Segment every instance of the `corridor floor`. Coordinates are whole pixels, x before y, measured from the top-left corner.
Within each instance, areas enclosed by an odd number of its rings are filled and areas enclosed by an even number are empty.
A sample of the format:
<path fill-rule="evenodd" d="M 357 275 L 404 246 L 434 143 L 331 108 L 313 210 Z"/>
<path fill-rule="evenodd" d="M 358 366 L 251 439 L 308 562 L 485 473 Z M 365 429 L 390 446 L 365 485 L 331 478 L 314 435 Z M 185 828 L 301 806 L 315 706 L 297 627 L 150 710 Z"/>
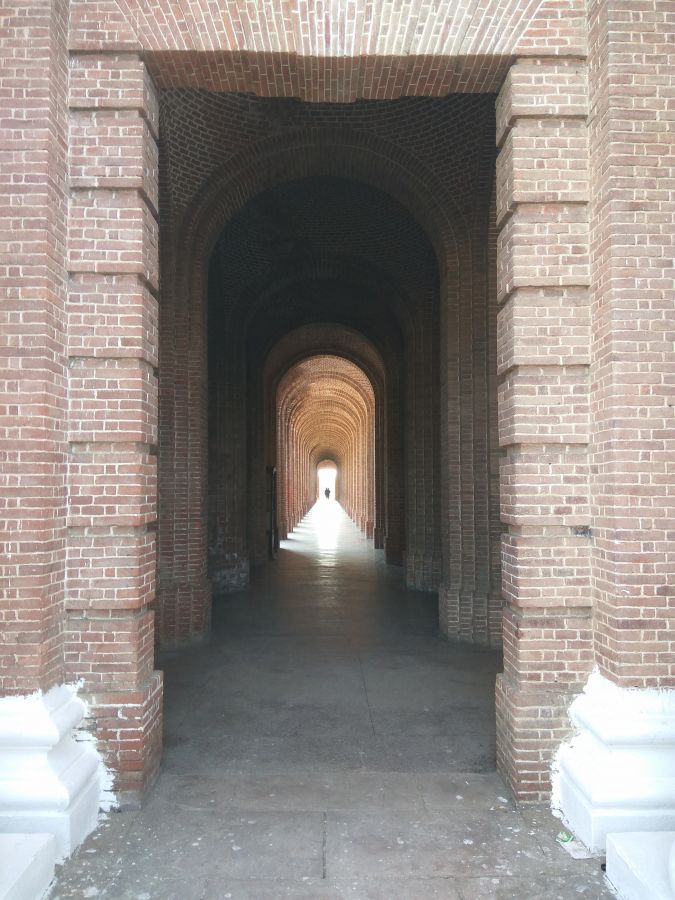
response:
<path fill-rule="evenodd" d="M 134 898 L 138 900 L 274 900 L 278 898 L 392 900 L 507 898 L 537 900 L 610 897 L 597 859 L 574 861 L 554 841 L 561 824 L 544 808 L 516 808 L 494 768 L 494 678 L 500 664 L 497 654 L 449 643 L 438 635 L 435 597 L 403 588 L 400 571 L 387 567 L 335 502 L 321 500 L 285 543 L 278 560 L 253 576 L 251 588 L 215 601 L 213 635 L 208 643 L 162 656 L 157 665 L 165 671 L 165 752 L 161 775 L 143 810 L 113 813 L 60 870 L 51 898 Z"/>

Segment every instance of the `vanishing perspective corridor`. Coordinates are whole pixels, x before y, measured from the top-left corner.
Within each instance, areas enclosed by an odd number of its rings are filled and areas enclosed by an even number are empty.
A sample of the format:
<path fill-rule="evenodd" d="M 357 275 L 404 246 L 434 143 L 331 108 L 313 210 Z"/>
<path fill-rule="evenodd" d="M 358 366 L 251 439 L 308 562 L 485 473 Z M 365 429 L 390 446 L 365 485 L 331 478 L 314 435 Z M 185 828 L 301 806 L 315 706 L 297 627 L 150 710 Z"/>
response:
<path fill-rule="evenodd" d="M 573 860 L 554 842 L 560 823 L 541 807 L 516 807 L 495 770 L 494 683 L 499 654 L 449 642 L 439 636 L 435 596 L 405 589 L 399 569 L 388 565 L 334 500 L 321 499 L 283 544 L 277 562 L 253 573 L 250 587 L 215 599 L 212 637 L 201 645 L 164 654 L 157 663 L 165 671 L 165 751 L 161 774 L 143 810 L 112 813 L 62 868 L 51 899 L 92 897 L 148 900 L 340 898 L 472 900 L 476 898 L 609 898 L 597 859 Z"/>

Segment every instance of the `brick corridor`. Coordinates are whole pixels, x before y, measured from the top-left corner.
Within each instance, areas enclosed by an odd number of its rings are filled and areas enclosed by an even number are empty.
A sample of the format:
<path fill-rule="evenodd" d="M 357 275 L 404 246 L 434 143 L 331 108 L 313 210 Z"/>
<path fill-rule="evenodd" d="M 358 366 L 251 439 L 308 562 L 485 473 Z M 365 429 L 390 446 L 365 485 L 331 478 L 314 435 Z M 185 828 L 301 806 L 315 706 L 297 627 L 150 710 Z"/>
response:
<path fill-rule="evenodd" d="M 214 629 L 210 642 L 166 655 L 158 663 L 165 673 L 165 752 L 161 776 L 144 809 L 112 814 L 61 870 L 52 898 L 83 897 L 192 900 L 196 898 L 385 898 L 465 900 L 476 898 L 608 898 L 597 860 L 573 861 L 554 842 L 559 823 L 542 807 L 515 807 L 494 768 L 494 678 L 499 666 L 498 654 L 451 643 L 439 638 L 435 597 L 404 589 L 398 569 L 389 568 L 334 501 L 321 501 L 285 542 L 278 561 L 253 576 L 251 587 L 214 603 Z"/>

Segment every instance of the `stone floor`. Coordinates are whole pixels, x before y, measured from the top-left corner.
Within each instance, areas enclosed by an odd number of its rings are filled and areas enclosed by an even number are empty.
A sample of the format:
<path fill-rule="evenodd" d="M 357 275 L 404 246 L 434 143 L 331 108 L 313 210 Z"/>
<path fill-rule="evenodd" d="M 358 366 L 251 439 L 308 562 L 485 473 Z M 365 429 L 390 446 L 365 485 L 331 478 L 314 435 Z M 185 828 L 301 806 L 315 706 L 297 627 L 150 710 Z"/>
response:
<path fill-rule="evenodd" d="M 160 777 L 143 811 L 112 814 L 60 870 L 50 898 L 134 898 L 138 900 L 244 900 L 368 898 L 380 900 L 511 898 L 534 900 L 611 897 L 597 859 L 574 861 L 554 842 L 561 825 L 544 808 L 516 808 L 494 768 L 494 677 L 499 667 L 499 655 L 449 643 L 438 636 L 435 597 L 404 589 L 400 571 L 386 566 L 334 501 L 321 501 L 285 544 L 278 560 L 254 577 L 250 589 L 220 599 L 215 605 L 213 637 L 208 643 L 161 657 L 166 679 L 164 763 Z"/>

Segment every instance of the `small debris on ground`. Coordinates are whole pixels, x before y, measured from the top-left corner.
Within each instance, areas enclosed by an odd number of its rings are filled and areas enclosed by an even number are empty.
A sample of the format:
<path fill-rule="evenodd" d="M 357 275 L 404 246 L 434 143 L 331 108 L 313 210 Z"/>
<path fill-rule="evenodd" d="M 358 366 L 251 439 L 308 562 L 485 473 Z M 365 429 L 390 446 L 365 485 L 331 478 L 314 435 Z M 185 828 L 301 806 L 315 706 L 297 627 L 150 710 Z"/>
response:
<path fill-rule="evenodd" d="M 583 843 L 578 840 L 569 832 L 564 830 L 559 832 L 556 838 L 557 843 L 565 849 L 573 859 L 587 859 L 591 858 L 593 854 L 587 849 Z"/>

